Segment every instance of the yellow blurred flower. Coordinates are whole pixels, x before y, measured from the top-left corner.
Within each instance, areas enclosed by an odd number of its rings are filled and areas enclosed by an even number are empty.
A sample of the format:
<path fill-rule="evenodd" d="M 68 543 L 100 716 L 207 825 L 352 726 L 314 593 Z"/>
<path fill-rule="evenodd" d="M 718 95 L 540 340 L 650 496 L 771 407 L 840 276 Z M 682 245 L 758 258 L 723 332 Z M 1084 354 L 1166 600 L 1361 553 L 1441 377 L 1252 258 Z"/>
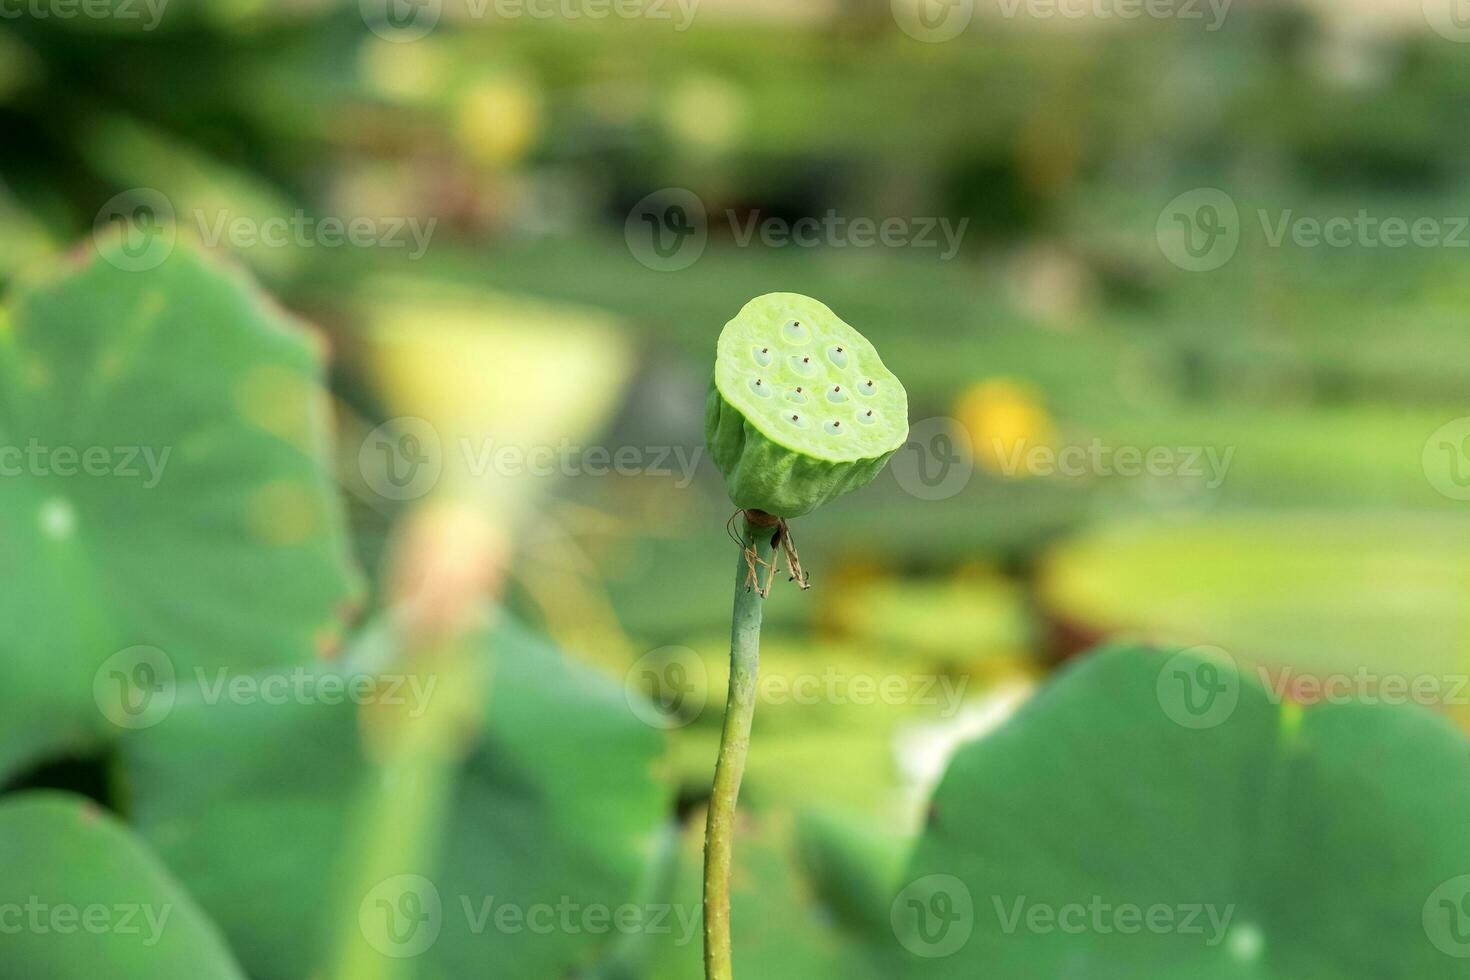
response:
<path fill-rule="evenodd" d="M 664 111 L 664 119 L 667 129 L 683 147 L 707 153 L 716 153 L 730 149 L 738 143 L 744 132 L 748 112 L 744 96 L 739 88 L 717 77 L 699 74 L 686 76 L 674 86 Z"/>
<path fill-rule="evenodd" d="M 956 402 L 953 415 L 969 433 L 975 460 L 986 470 L 1012 478 L 1022 478 L 1035 475 L 1030 454 L 1034 449 L 1050 445 L 1055 435 L 1054 423 L 1044 404 L 1040 391 L 1033 384 L 1004 378 L 981 381 L 967 389 Z"/>
<path fill-rule="evenodd" d="M 533 86 L 519 78 L 505 77 L 478 83 L 465 92 L 457 105 L 455 129 L 457 142 L 475 163 L 498 167 L 517 163 L 534 144 L 539 134 L 541 115 L 539 94 Z"/>

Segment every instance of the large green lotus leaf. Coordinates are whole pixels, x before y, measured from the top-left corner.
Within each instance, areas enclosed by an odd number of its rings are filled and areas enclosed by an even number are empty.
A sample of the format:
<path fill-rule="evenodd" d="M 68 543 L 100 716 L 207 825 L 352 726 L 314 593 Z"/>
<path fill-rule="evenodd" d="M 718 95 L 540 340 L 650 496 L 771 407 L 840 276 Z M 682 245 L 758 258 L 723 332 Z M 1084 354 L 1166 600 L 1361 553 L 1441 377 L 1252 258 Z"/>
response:
<path fill-rule="evenodd" d="M 1470 757 L 1465 740 L 1443 719 L 1413 707 L 1279 705 L 1248 675 L 1186 651 L 1172 655 L 1135 648 L 1114 648 L 1090 656 L 1059 678 L 996 734 L 961 749 L 933 800 L 930 817 L 892 908 L 896 975 L 919 977 L 1004 977 L 1008 980 L 1218 978 L 1433 980 L 1467 976 L 1470 876 Z"/>
<path fill-rule="evenodd" d="M 504 621 L 474 653 L 493 660 L 484 726 L 470 735 L 469 754 L 458 773 L 450 816 L 440 838 L 417 850 L 442 855 L 434 867 L 403 867 L 401 873 L 423 879 L 403 893 L 362 896 L 364 914 L 383 914 L 376 901 L 439 899 L 438 934 L 409 965 L 422 977 L 559 976 L 617 936 L 585 929 L 496 928 L 494 917 L 504 905 L 529 909 L 571 903 L 580 909 L 613 909 L 633 899 L 672 799 L 655 772 L 663 751 L 662 736 L 631 713 L 622 690 L 569 660 L 525 629 Z M 368 780 L 376 778 L 363 739 L 374 726 L 369 711 L 348 703 L 212 704 L 180 702 L 165 721 L 123 742 L 124 769 L 141 830 L 222 925 L 246 967 L 257 980 L 297 980 L 322 967 L 345 924 L 326 919 L 338 907 L 334 877 L 356 878 L 344 864 L 355 852 L 346 840 Z M 368 663 L 390 642 L 385 632 L 370 635 L 354 657 Z M 411 707 L 416 696 L 406 687 L 401 695 Z"/>
<path fill-rule="evenodd" d="M 0 320 L 0 454 L 9 474 L 0 482 L 0 619 L 12 626 L 0 640 L 7 681 L 0 691 L 0 775 L 40 752 L 79 748 L 118 730 L 102 713 L 114 701 L 137 705 L 144 690 L 166 693 L 169 670 L 183 683 L 197 671 L 306 661 L 336 634 L 342 604 L 356 593 L 337 497 L 324 463 L 326 414 L 319 356 L 308 338 L 246 282 L 182 248 L 151 271 L 129 271 L 96 257 L 15 294 L 8 320 Z M 127 724 L 146 723 L 147 715 L 114 716 Z"/>
<path fill-rule="evenodd" d="M 134 834 L 88 801 L 60 793 L 22 793 L 0 807 L 0 979 L 26 980 L 104 975 L 114 980 L 243 980 L 244 976 L 232 958 L 219 933 L 158 860 Z"/>

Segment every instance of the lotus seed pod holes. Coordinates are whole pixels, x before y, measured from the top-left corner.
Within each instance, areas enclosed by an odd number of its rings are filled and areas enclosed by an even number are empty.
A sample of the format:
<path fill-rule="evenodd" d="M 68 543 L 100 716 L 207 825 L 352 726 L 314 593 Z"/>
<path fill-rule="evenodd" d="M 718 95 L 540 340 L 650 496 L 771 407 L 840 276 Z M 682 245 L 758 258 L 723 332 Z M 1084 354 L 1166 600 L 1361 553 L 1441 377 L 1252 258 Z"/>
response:
<path fill-rule="evenodd" d="M 722 396 L 768 439 L 792 450 L 822 460 L 838 462 L 879 457 L 901 446 L 908 432 L 907 396 L 902 386 L 882 362 L 872 344 L 819 301 L 787 292 L 753 299 L 725 328 L 718 343 L 715 382 Z"/>

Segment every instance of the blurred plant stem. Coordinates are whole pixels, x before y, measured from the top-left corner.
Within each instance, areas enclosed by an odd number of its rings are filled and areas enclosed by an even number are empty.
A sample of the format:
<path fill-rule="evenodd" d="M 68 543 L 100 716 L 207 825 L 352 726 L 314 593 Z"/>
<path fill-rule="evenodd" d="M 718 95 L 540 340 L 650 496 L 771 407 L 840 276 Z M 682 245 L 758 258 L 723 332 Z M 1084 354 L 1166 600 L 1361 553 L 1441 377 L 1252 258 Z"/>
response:
<path fill-rule="evenodd" d="M 435 502 L 411 514 L 391 566 L 390 585 L 397 637 L 393 659 L 377 669 L 421 677 L 440 693 L 421 706 L 372 702 L 360 714 L 361 738 L 376 771 L 358 806 L 342 875 L 347 887 L 337 913 L 327 976 L 336 980 L 393 980 L 414 975 L 414 958 L 393 958 L 382 952 L 395 944 L 385 917 L 362 915 L 362 903 L 386 883 L 404 875 L 406 882 L 432 878 L 439 861 L 438 845 L 455 785 L 455 774 L 482 731 L 494 660 L 476 655 L 476 638 L 487 626 L 485 608 L 498 594 L 508 559 L 505 537 L 484 510 L 469 504 Z M 398 895 L 390 888 L 381 897 L 391 904 L 412 894 L 411 884 Z"/>
<path fill-rule="evenodd" d="M 762 565 L 774 566 L 773 538 L 778 528 L 754 526 L 745 518 L 742 539 L 744 547 L 737 561 L 731 643 L 731 664 L 728 696 L 713 786 L 708 807 L 704 870 L 704 957 L 706 980 L 733 980 L 730 916 L 730 879 L 736 806 L 746 761 L 756 700 L 760 634 L 764 599 L 759 579 Z M 745 549 L 753 549 L 758 560 L 754 568 L 756 583 L 750 583 L 752 571 Z"/>

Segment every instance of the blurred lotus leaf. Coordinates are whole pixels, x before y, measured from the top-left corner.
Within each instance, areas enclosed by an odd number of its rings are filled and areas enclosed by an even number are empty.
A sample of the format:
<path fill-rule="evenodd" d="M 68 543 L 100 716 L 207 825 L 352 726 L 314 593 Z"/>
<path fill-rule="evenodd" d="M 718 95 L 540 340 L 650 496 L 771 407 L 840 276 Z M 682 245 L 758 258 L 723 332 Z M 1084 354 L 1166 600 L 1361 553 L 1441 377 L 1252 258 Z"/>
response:
<path fill-rule="evenodd" d="M 671 800 L 655 773 L 664 748 L 659 733 L 636 718 L 618 688 L 506 619 L 473 652 L 481 660 L 494 657 L 481 728 L 466 732 L 448 821 L 431 842 L 355 841 L 344 831 L 379 771 L 369 764 L 376 703 L 312 698 L 285 704 L 209 702 L 198 693 L 181 700 L 167 720 L 124 743 L 124 770 L 139 827 L 222 926 L 243 963 L 257 980 L 294 980 L 314 974 L 329 953 L 323 943 L 347 929 L 367 954 L 389 960 L 417 951 L 426 976 L 561 976 L 615 938 L 615 931 L 530 929 L 540 908 L 615 909 L 634 897 Z M 409 861 L 367 894 L 348 896 L 349 922 L 332 921 L 342 881 L 354 882 L 364 846 L 384 856 L 425 853 L 439 856 L 429 867 Z M 375 677 L 366 671 L 394 661 L 392 635 L 385 630 L 369 633 L 345 665 L 317 667 L 318 676 Z M 369 929 L 358 924 L 410 900 L 440 910 L 422 930 Z M 397 693 L 409 713 L 429 708 L 428 699 L 461 698 L 466 692 L 422 686 L 386 687 L 399 675 L 383 674 L 376 691 Z M 521 928 L 497 928 L 504 906 L 519 910 Z"/>
<path fill-rule="evenodd" d="M 7 328 L 0 330 L 0 443 L 7 472 L 0 489 L 0 619 L 27 627 L 7 631 L 0 644 L 8 681 L 0 691 L 0 774 L 44 753 L 81 749 L 165 714 L 175 686 L 199 671 L 307 662 L 336 643 L 342 606 L 357 595 L 335 488 L 323 462 L 327 444 L 320 357 L 307 335 L 244 282 L 182 247 L 156 268 L 130 272 L 122 243 L 108 241 L 102 255 L 15 293 Z"/>
<path fill-rule="evenodd" d="M 244 980 L 245 975 L 236 965 L 216 928 L 139 838 L 91 801 L 48 791 L 11 796 L 0 808 L 0 906 L 6 913 L 4 956 L 0 960 L 0 978 L 11 980 L 88 975 L 102 965 L 111 980 Z"/>

